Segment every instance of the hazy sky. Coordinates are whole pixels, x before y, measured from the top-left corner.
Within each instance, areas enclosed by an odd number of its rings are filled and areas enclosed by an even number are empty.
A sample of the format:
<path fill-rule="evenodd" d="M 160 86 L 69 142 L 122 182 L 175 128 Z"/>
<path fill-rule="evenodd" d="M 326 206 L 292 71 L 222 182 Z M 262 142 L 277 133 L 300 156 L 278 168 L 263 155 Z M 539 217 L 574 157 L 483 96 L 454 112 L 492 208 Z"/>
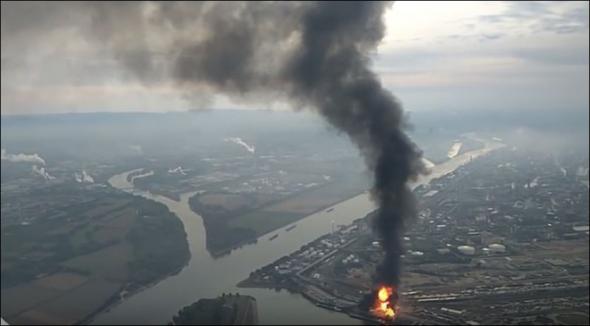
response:
<path fill-rule="evenodd" d="M 375 55 L 374 66 L 386 87 L 392 90 L 408 110 L 521 110 L 525 111 L 564 110 L 588 111 L 589 102 L 589 2 L 421 2 L 396 2 L 386 15 L 387 35 Z M 191 109 L 191 104 L 185 101 L 172 82 L 162 82 L 145 86 L 118 65 L 116 59 L 85 36 L 80 27 L 88 24 L 88 18 L 78 11 L 62 14 L 56 21 L 51 4 L 15 6 L 2 1 L 1 114 L 114 111 L 166 111 Z M 241 105 L 217 95 L 213 107 L 269 108 L 269 104 Z M 284 109 L 280 102 L 270 106 Z"/>

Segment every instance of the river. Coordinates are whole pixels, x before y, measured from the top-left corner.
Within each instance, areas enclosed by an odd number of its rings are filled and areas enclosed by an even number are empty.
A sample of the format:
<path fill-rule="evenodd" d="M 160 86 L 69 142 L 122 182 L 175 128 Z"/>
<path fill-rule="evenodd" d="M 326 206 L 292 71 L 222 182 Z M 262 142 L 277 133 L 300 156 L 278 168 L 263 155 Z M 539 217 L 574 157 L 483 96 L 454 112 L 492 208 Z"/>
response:
<path fill-rule="evenodd" d="M 179 309 L 201 298 L 215 297 L 224 292 L 247 294 L 256 297 L 260 324 L 362 324 L 359 320 L 353 319 L 344 314 L 333 312 L 317 307 L 299 295 L 286 292 L 263 289 L 237 289 L 236 284 L 247 277 L 250 272 L 294 251 L 303 245 L 331 231 L 332 219 L 337 224 L 348 224 L 374 210 L 375 206 L 366 192 L 332 206 L 333 210 L 329 212 L 325 210 L 310 215 L 294 223 L 297 227 L 286 233 L 286 226 L 279 230 L 260 237 L 257 242 L 232 251 L 231 254 L 217 258 L 210 257 L 205 245 L 205 231 L 202 218 L 190 209 L 188 199 L 197 192 L 190 192 L 181 195 L 180 201 L 175 201 L 166 197 L 135 189 L 127 179 L 128 174 L 140 170 L 136 169 L 113 176 L 108 180 L 112 187 L 162 203 L 180 218 L 184 225 L 191 254 L 189 264 L 176 275 L 166 278 L 155 285 L 135 294 L 96 316 L 93 324 L 166 324 Z M 413 186 L 418 186 L 452 171 L 471 160 L 503 145 L 499 143 L 484 141 L 484 148 L 457 155 L 450 160 L 434 167 L 430 174 L 419 179 Z M 268 241 L 269 235 L 279 233 L 278 237 L 272 241 Z"/>

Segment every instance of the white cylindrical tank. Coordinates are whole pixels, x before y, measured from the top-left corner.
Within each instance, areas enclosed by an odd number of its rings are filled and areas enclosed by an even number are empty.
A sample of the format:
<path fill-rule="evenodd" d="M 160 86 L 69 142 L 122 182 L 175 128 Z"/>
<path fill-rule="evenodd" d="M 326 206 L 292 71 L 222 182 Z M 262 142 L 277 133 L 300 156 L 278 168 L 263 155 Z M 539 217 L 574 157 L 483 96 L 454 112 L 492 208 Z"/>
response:
<path fill-rule="evenodd" d="M 506 251 L 506 247 L 504 245 L 495 243 L 494 244 L 490 244 L 488 247 L 491 252 L 498 253 L 503 253 Z"/>
<path fill-rule="evenodd" d="M 463 245 L 462 246 L 458 246 L 457 248 L 459 251 L 460 252 L 465 255 L 474 255 L 475 251 L 475 248 L 471 246 Z"/>

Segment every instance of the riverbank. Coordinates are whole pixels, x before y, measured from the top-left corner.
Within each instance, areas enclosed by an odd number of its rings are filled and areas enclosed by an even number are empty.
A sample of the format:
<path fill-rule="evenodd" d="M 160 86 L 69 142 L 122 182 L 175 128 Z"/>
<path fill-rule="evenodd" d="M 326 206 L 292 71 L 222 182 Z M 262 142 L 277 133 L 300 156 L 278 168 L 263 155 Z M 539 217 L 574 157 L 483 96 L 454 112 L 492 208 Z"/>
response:
<path fill-rule="evenodd" d="M 343 199 L 333 202 L 299 218 L 295 220 L 290 223 L 283 225 L 274 228 L 269 231 L 259 235 L 255 238 L 247 239 L 235 245 L 231 248 L 216 250 L 208 249 L 213 257 L 217 258 L 231 254 L 233 250 L 241 248 L 244 246 L 255 244 L 259 241 L 265 241 L 265 239 L 269 234 L 277 231 L 283 229 L 285 233 L 290 231 L 294 229 L 299 221 L 307 217 L 324 211 L 327 213 L 332 213 L 335 206 L 364 194 L 368 193 L 368 190 L 365 190 L 343 198 Z M 199 214 L 197 211 L 193 210 L 195 213 Z M 280 233 L 276 233 L 277 234 L 280 238 Z"/>
<path fill-rule="evenodd" d="M 102 306 L 81 321 L 78 321 L 79 324 L 91 324 L 101 314 L 106 313 L 122 304 L 128 299 L 155 286 L 164 280 L 179 274 L 182 270 L 188 266 L 192 257 L 192 253 L 189 251 L 184 263 L 173 270 L 160 275 L 152 280 L 140 286 L 130 284 L 126 284 Z M 121 173 L 112 177 L 107 182 L 114 188 L 125 193 L 138 197 L 146 197 L 135 192 L 135 188 L 133 186 L 133 180 L 138 177 L 133 175 L 144 170 L 141 168 Z M 168 208 L 166 204 L 157 201 L 153 201 L 157 203 L 163 204 Z M 186 230 L 184 230 L 185 235 L 186 237 Z"/>
<path fill-rule="evenodd" d="M 355 310 L 355 316 L 364 320 L 373 318 L 354 308 L 359 300 L 327 292 L 319 287 L 318 281 L 313 279 L 321 275 L 303 275 L 307 270 L 333 256 L 362 236 L 366 236 L 369 231 L 367 219 L 369 214 L 350 226 L 328 234 L 323 235 L 289 254 L 265 266 L 250 273 L 249 277 L 239 283 L 238 287 L 248 287 L 278 289 L 286 289 L 297 292 L 315 305 L 332 311 L 347 312 L 351 309 Z M 475 158 L 479 157 L 504 146 L 498 143 L 490 145 L 487 142 L 485 147 L 471 152 L 464 153 L 447 162 L 441 164 L 428 175 L 413 184 L 412 189 L 416 190 L 419 186 L 427 184 L 431 181 L 451 173 L 458 167 L 470 162 Z M 456 165 L 453 169 L 453 161 Z"/>
<path fill-rule="evenodd" d="M 83 325 L 92 324 L 96 317 L 102 313 L 106 313 L 115 308 L 124 302 L 128 298 L 147 290 L 155 286 L 159 283 L 168 278 L 174 276 L 178 274 L 189 264 L 190 256 L 184 265 L 169 273 L 161 276 L 151 282 L 135 289 L 130 290 L 123 288 L 103 305 L 94 312 L 82 320 L 77 323 Z"/>
<path fill-rule="evenodd" d="M 134 191 L 127 181 L 120 177 L 120 182 L 112 185 L 116 188 L 126 188 L 136 194 L 167 205 L 183 222 L 192 256 L 188 265 L 177 275 L 167 278 L 149 289 L 135 294 L 108 311 L 97 316 L 93 322 L 97 324 L 164 324 L 182 307 L 187 305 L 199 298 L 214 297 L 223 292 L 238 292 L 254 296 L 258 301 L 260 324 L 278 324 L 288 322 L 296 324 L 359 324 L 358 320 L 352 318 L 345 314 L 337 313 L 318 307 L 300 295 L 288 292 L 263 289 L 245 288 L 237 289 L 236 284 L 245 278 L 253 271 L 293 252 L 294 248 L 298 248 L 329 232 L 334 225 L 347 225 L 374 210 L 375 206 L 367 192 L 333 205 L 331 211 L 321 210 L 296 221 L 297 227 L 288 232 L 281 232 L 280 236 L 272 241 L 259 241 L 255 244 L 236 249 L 229 255 L 217 258 L 212 257 L 206 248 L 205 231 L 202 218 L 189 208 L 188 199 L 194 192 L 183 194 L 180 201 L 175 201 L 143 191 Z M 433 168 L 433 173 L 418 182 L 429 180 L 439 174 L 448 173 L 470 160 L 470 153 L 458 154 L 452 161 Z M 473 153 L 473 159 L 488 150 L 481 150 Z"/>

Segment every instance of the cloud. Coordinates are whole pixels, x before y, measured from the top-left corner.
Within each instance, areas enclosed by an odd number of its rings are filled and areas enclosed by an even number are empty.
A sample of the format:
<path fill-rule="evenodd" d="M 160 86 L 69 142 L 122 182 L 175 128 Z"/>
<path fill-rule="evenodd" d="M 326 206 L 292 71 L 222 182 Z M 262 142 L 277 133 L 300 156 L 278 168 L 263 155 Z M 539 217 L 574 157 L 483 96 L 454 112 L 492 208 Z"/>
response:
<path fill-rule="evenodd" d="M 550 104 L 561 103 L 587 110 L 588 96 L 588 2 L 430 2 L 426 4 L 411 2 L 396 2 L 387 15 L 387 34 L 376 55 L 374 66 L 389 88 L 402 91 L 398 94 L 402 101 L 411 107 L 416 103 L 421 107 L 439 107 L 454 97 L 463 99 L 461 104 L 474 110 L 490 104 L 480 101 L 495 98 L 501 101 L 523 97 L 512 103 L 524 110 L 547 109 Z M 13 3 L 2 2 L 1 108 L 3 114 L 110 111 L 149 111 L 154 112 L 195 109 L 182 98 L 187 95 L 165 80 L 143 85 L 128 74 L 109 53 L 109 49 L 96 46 L 91 33 L 93 18 L 85 14 L 83 3 Z M 143 41 L 165 46 L 166 40 L 154 40 L 155 36 L 133 37 L 132 33 L 122 33 L 116 42 L 123 43 L 128 39 L 130 55 Z M 215 94 L 213 99 L 198 106 L 248 108 L 247 104 L 233 102 L 228 98 Z M 134 25 L 136 21 L 131 17 L 112 26 Z M 126 17 L 127 8 L 123 5 L 120 17 Z M 180 21 L 166 22 L 180 26 L 188 22 Z M 149 67 L 159 66 L 158 60 L 154 58 Z M 208 89 L 197 89 L 195 94 L 207 93 Z M 188 29 L 185 36 L 189 37 L 194 30 Z M 534 99 L 527 104 L 526 98 Z"/>
<path fill-rule="evenodd" d="M 495 40 L 500 38 L 506 35 L 507 34 L 501 33 L 493 33 L 487 34 L 485 33 L 480 36 L 480 40 L 484 41 L 487 40 Z"/>
<path fill-rule="evenodd" d="M 541 2 L 533 1 L 519 1 L 517 2 L 511 2 L 504 12 L 498 14 L 478 16 L 478 20 L 482 23 L 501 24 L 516 24 L 527 27 L 530 33 L 549 32 L 560 34 L 583 33 L 588 31 L 589 23 L 588 2 L 560 2 L 545 1 Z"/>
<path fill-rule="evenodd" d="M 587 66 L 590 54 L 587 47 L 582 42 L 578 45 L 569 45 L 566 52 L 555 43 L 555 47 L 522 47 L 514 48 L 512 53 L 515 57 L 534 62 L 538 64 L 576 66 Z"/>
<path fill-rule="evenodd" d="M 588 111 L 588 59 L 589 55 L 588 34 L 588 3 L 526 3 L 494 2 L 492 8 L 490 3 L 472 3 L 472 9 L 455 8 L 453 3 L 432 3 L 429 10 L 420 11 L 423 6 L 406 2 L 400 7 L 394 6 L 389 18 L 391 35 L 380 49 L 374 65 L 384 84 L 395 92 L 409 110 L 433 109 L 496 110 L 507 108 L 528 111 L 567 110 Z"/>

